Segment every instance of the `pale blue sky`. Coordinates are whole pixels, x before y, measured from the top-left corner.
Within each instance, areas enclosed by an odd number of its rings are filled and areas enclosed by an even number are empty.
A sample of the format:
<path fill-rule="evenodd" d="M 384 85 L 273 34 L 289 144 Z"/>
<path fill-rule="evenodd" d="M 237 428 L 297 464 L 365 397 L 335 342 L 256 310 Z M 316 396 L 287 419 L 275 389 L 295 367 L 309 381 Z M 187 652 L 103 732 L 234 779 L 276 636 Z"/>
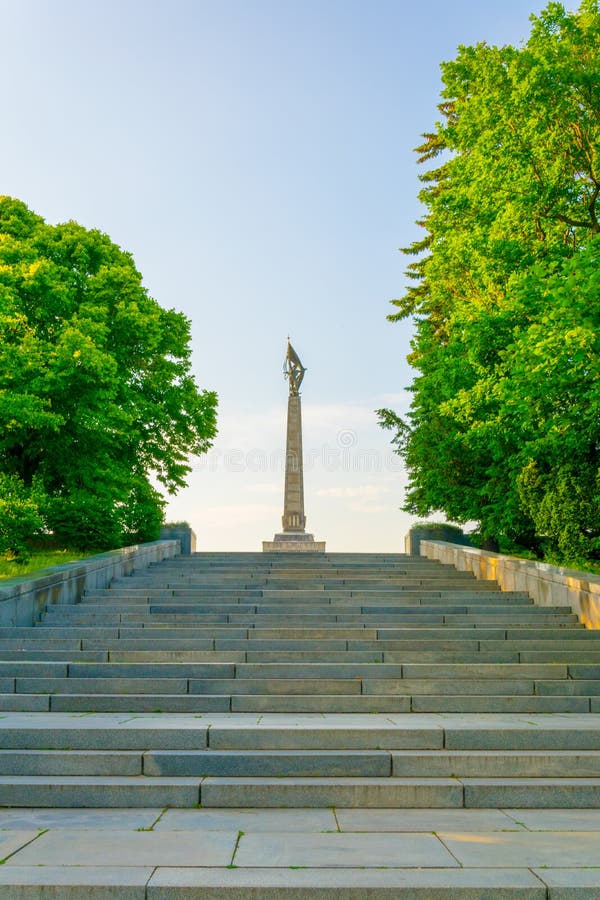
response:
<path fill-rule="evenodd" d="M 403 293 L 405 259 L 396 249 L 418 237 L 417 168 L 412 149 L 436 119 L 440 61 L 454 57 L 458 43 L 517 43 L 529 34 L 528 16 L 547 5 L 534 0 L 405 2 L 401 0 L 239 0 L 162 2 L 158 0 L 0 0 L 2 135 L 0 142 L 0 192 L 21 198 L 51 223 L 72 219 L 104 231 L 133 255 L 151 294 L 164 305 L 184 311 L 193 322 L 194 369 L 200 383 L 220 394 L 220 435 L 213 452 L 194 467 L 188 488 L 170 502 L 169 517 L 190 520 L 204 549 L 256 549 L 279 528 L 283 487 L 280 459 L 284 443 L 286 387 L 280 371 L 288 332 L 308 372 L 303 387 L 308 527 L 332 549 L 398 550 L 411 519 L 400 511 L 404 475 L 371 411 L 380 405 L 406 406 L 411 375 L 405 361 L 411 325 L 386 323 L 390 299 Z"/>

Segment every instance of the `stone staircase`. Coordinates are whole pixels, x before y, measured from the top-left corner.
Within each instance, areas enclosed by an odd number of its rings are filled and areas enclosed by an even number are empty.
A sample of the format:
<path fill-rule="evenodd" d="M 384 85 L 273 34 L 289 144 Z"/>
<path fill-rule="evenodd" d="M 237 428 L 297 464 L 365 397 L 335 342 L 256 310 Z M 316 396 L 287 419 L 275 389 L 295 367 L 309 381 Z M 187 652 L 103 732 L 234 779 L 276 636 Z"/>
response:
<path fill-rule="evenodd" d="M 600 723 L 593 713 L 600 713 L 600 633 L 584 629 L 568 608 L 536 608 L 525 593 L 510 593 L 433 561 L 392 554 L 301 554 L 205 553 L 169 561 L 85 596 L 78 606 L 51 606 L 35 628 L 0 628 L 0 710 L 11 714 L 0 729 L 0 806 L 197 807 L 360 807 L 365 808 L 600 807 Z"/>

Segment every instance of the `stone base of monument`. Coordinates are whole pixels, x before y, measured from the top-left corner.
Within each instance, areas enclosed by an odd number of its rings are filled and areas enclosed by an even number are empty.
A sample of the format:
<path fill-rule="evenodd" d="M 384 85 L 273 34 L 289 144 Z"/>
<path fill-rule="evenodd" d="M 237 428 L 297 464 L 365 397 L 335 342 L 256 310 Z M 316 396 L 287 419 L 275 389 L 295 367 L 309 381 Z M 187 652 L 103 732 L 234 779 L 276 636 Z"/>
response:
<path fill-rule="evenodd" d="M 263 552 L 325 552 L 325 541 L 315 541 L 313 535 L 303 532 L 284 532 L 275 534 L 273 541 L 263 541 Z"/>

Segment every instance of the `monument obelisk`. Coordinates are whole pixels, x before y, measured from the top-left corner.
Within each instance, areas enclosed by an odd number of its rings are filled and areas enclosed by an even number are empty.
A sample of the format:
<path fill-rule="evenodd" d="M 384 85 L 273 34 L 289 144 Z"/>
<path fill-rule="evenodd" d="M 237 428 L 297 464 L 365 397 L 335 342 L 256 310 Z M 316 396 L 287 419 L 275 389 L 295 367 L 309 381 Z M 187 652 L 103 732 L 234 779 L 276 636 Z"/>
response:
<path fill-rule="evenodd" d="M 302 441 L 301 402 L 299 390 L 306 371 L 288 339 L 286 357 L 284 363 L 284 376 L 288 379 L 289 387 L 287 422 L 284 506 L 282 521 L 282 532 L 275 534 L 274 541 L 263 541 L 263 551 L 290 552 L 325 552 L 325 542 L 315 542 L 312 534 L 306 533 L 305 526 Z"/>

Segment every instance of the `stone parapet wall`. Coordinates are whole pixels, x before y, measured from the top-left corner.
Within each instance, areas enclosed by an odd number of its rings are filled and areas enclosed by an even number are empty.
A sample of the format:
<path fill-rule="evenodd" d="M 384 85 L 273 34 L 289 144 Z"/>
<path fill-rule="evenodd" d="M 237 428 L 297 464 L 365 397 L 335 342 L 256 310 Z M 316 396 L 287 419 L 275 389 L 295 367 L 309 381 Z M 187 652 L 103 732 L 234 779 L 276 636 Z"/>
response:
<path fill-rule="evenodd" d="M 526 560 L 443 541 L 420 540 L 419 555 L 455 566 L 458 570 L 471 572 L 480 580 L 495 579 L 504 591 L 527 591 L 537 605 L 544 606 L 562 605 L 569 606 L 587 628 L 600 629 L 600 575 L 572 570 L 535 561 Z"/>
<path fill-rule="evenodd" d="M 85 591 L 108 587 L 112 579 L 128 575 L 168 558 L 178 556 L 180 552 L 180 542 L 173 540 L 164 540 L 119 549 L 43 570 L 39 575 L 4 580 L 0 582 L 0 627 L 21 626 L 30 626 L 39 620 L 41 612 L 48 606 L 58 604 L 66 605 L 78 603 Z"/>
<path fill-rule="evenodd" d="M 410 555 L 420 555 L 419 547 L 421 542 L 427 540 L 448 542 L 461 545 L 470 546 L 470 542 L 469 537 L 454 526 L 442 524 L 414 525 L 405 536 L 405 552 Z"/>
<path fill-rule="evenodd" d="M 196 534 L 190 526 L 185 524 L 179 524 L 181 525 L 163 526 L 160 531 L 160 540 L 174 540 L 180 542 L 182 555 L 190 555 L 196 552 L 197 542 Z"/>

